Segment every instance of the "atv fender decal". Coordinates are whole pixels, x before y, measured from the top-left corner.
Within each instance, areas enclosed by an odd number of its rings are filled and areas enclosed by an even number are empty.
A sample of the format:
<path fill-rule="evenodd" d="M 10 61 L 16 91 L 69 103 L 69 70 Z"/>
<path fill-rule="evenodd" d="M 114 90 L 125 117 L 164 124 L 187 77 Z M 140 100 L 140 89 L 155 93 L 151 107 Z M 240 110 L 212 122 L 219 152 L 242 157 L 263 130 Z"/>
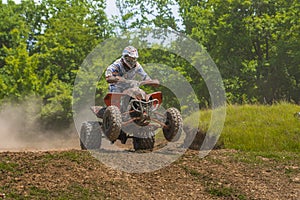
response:
<path fill-rule="evenodd" d="M 150 94 L 149 95 L 149 99 L 153 99 L 151 100 L 157 99 L 158 101 L 159 106 L 162 102 L 162 92 L 155 92 Z"/>
<path fill-rule="evenodd" d="M 109 93 L 104 97 L 104 101 L 107 106 L 111 106 L 112 105 L 116 106 L 120 108 L 120 104 L 121 98 L 124 94 L 120 93 Z"/>

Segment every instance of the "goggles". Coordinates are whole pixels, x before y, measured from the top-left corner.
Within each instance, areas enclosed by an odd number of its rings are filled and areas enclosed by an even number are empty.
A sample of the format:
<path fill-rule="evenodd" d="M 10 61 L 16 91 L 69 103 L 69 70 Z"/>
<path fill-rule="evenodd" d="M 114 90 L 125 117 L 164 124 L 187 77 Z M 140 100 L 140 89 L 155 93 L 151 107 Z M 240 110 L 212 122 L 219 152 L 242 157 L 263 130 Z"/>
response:
<path fill-rule="evenodd" d="M 136 64 L 137 60 L 137 58 L 132 57 L 128 56 L 124 56 L 126 57 L 124 58 L 126 62 L 132 66 L 134 66 Z"/>

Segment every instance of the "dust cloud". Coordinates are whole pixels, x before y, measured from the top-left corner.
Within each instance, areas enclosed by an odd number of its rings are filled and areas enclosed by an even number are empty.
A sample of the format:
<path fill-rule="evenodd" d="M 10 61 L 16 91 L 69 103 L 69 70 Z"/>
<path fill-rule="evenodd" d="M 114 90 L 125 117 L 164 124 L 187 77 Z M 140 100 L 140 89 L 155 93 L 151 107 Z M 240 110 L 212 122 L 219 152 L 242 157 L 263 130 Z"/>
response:
<path fill-rule="evenodd" d="M 27 101 L 20 105 L 11 105 L 13 104 L 2 105 L 0 108 L 0 151 L 41 151 L 56 150 L 79 149 L 79 138 L 76 130 L 73 125 L 66 129 L 58 131 L 54 131 L 46 130 L 42 129 L 40 124 L 37 119 L 40 108 L 38 102 Z"/>

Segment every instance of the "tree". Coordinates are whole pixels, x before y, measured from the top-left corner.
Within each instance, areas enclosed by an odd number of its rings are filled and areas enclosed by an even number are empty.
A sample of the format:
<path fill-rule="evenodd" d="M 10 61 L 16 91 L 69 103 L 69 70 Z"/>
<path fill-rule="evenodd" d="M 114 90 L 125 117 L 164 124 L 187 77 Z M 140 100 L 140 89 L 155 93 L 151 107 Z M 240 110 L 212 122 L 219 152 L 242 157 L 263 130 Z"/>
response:
<path fill-rule="evenodd" d="M 121 16 L 120 19 L 117 17 L 115 17 L 115 22 L 118 27 L 122 31 L 134 28 L 138 28 L 150 26 L 154 26 L 164 28 L 171 28 L 175 30 L 179 29 L 177 23 L 179 20 L 175 18 L 173 8 L 174 10 L 175 0 L 161 0 L 157 1 L 149 0 L 151 1 L 133 0 L 126 1 L 122 0 L 116 0 L 116 5 L 118 9 Z"/>
<path fill-rule="evenodd" d="M 294 41 L 299 35 L 294 33 L 289 35 L 290 30 L 298 30 L 296 23 L 291 23 L 297 21 L 299 17 L 299 3 L 296 1 L 254 0 L 250 1 L 230 0 L 194 1 L 178 0 L 183 21 L 186 28 L 186 33 L 196 40 L 203 44 L 215 61 L 220 70 L 224 80 L 229 101 L 234 103 L 253 102 L 270 102 L 282 99 L 298 101 L 300 98 L 295 96 L 296 92 L 295 87 L 291 93 L 290 84 L 298 87 L 294 76 L 290 72 L 297 73 L 294 66 L 299 66 L 299 62 L 294 59 L 295 55 L 299 54 L 299 50 L 286 41 Z M 288 63 L 293 62 L 293 66 Z"/>
<path fill-rule="evenodd" d="M 27 95 L 36 95 L 41 91 L 39 78 L 35 70 L 38 68 L 38 62 L 35 56 L 30 56 L 26 48 L 26 43 L 21 43 L 18 47 L 14 48 L 3 48 L 6 55 L 5 62 L 6 63 L 0 70 L 0 83 L 1 87 L 0 98 L 1 99 L 8 97 L 12 100 L 21 100 Z"/>
<path fill-rule="evenodd" d="M 111 27 L 104 12 L 105 6 L 104 0 L 95 2 L 86 0 L 47 0 L 37 4 L 33 0 L 29 0 L 16 4 L 12 1 L 8 1 L 8 4 L 1 4 L 0 40 L 1 44 L 0 51 L 0 97 L 3 101 L 8 98 L 19 101 L 32 94 L 40 97 L 43 101 L 43 107 L 40 114 L 42 120 L 47 124 L 51 123 L 56 124 L 63 121 L 69 122 L 72 116 L 71 106 L 72 86 L 78 69 L 84 59 L 95 46 L 106 38 L 111 34 Z"/>
<path fill-rule="evenodd" d="M 109 35 L 106 31 L 109 30 L 106 16 L 103 11 L 104 8 L 95 6 L 88 1 L 75 1 L 59 1 L 59 3 L 55 4 L 51 1 L 43 1 L 41 6 L 44 10 L 45 14 L 44 26 L 46 27 L 43 34 L 37 37 L 37 42 L 33 51 L 39 53 L 41 65 L 40 71 L 48 67 L 53 74 L 57 75 L 59 80 L 72 84 L 75 78 L 77 70 L 83 60 L 94 47 Z"/>
<path fill-rule="evenodd" d="M 23 17 L 21 16 L 20 11 L 19 5 L 16 5 L 13 0 L 8 0 L 6 4 L 1 3 L 0 6 L 0 15 L 1 19 L 0 24 L 0 68 L 2 68 L 5 64 L 5 58 L 7 55 L 3 47 L 8 48 L 14 48 L 18 47 L 20 43 L 25 42 L 28 38 L 28 34 L 29 30 L 27 25 Z"/>

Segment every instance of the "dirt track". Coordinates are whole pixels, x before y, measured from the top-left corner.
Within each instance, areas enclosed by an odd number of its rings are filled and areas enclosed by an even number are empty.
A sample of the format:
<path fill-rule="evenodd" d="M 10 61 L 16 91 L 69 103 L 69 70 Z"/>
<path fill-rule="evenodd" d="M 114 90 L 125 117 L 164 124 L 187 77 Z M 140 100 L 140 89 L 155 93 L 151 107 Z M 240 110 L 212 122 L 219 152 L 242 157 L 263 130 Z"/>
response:
<path fill-rule="evenodd" d="M 0 193 L 6 193 L 6 199 L 273 199 L 300 199 L 300 179 L 299 159 L 280 160 L 259 156 L 255 156 L 232 150 L 213 150 L 206 158 L 199 158 L 198 152 L 189 150 L 179 159 L 169 166 L 150 173 L 128 173 L 111 169 L 97 160 L 87 151 L 70 150 L 68 151 L 8 152 L 0 152 Z"/>

